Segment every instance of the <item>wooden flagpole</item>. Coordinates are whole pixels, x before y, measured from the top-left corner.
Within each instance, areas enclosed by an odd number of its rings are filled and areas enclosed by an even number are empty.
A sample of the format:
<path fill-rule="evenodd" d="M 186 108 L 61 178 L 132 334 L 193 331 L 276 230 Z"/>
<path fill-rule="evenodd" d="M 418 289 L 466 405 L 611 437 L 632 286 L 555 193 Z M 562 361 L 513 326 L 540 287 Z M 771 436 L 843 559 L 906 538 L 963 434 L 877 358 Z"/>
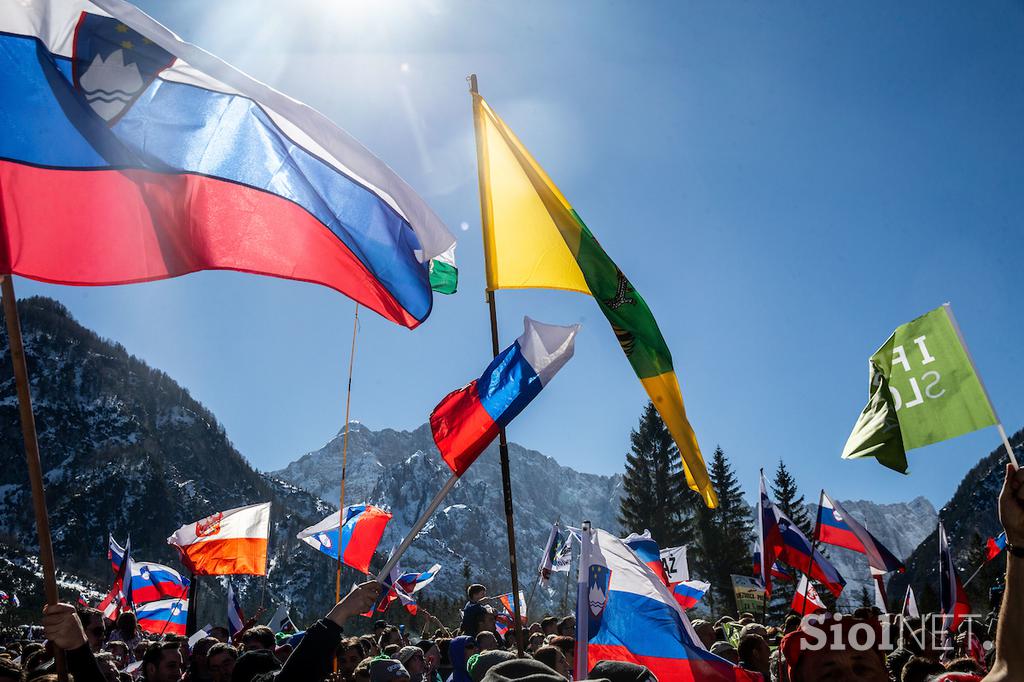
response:
<path fill-rule="evenodd" d="M 39 540 L 45 597 L 48 605 L 58 604 L 59 597 L 55 574 L 55 563 L 43 482 L 37 434 L 34 419 L 27 366 L 12 275 L 0 276 L 2 291 L 2 302 L 8 335 L 8 341 L 14 373 L 26 459 L 32 493 L 37 532 Z M 63 682 L 68 680 L 63 651 L 55 648 L 55 661 L 58 677 Z"/>
<path fill-rule="evenodd" d="M 506 433 L 503 427 L 499 432 L 499 449 L 507 530 L 511 582 L 513 595 L 514 619 L 518 655 L 523 658 L 525 648 L 518 596 L 519 586 L 515 539 L 509 457 Z M 489 263 L 492 256 L 488 251 L 486 234 L 491 230 L 490 191 L 487 179 L 487 156 L 486 141 L 483 134 L 483 124 L 475 98 L 478 94 L 478 86 L 476 74 L 471 74 L 468 79 L 470 83 L 470 92 L 474 96 L 473 111 L 478 167 L 478 177 L 484 240 L 485 258 Z M 500 351 L 494 291 L 488 287 L 486 291 L 486 298 L 489 310 L 493 357 L 497 357 Z"/>
<path fill-rule="evenodd" d="M 345 494 L 347 459 L 347 450 L 349 435 L 349 424 L 351 397 L 352 381 L 358 324 L 359 304 L 356 302 L 354 317 L 347 386 L 342 458 L 339 501 L 339 544 L 342 532 L 340 527 L 345 521 Z M 336 571 L 336 602 L 341 600 L 341 574 L 343 565 L 341 547 L 336 548 L 338 552 Z"/>

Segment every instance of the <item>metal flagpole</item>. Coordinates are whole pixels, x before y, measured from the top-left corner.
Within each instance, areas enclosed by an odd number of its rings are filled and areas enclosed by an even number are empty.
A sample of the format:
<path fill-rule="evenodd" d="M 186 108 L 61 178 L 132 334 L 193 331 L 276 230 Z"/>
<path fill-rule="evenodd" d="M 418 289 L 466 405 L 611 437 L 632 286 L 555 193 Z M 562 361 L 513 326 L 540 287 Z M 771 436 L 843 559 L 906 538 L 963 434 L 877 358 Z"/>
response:
<path fill-rule="evenodd" d="M 485 260 L 490 263 L 492 255 L 488 253 L 488 241 L 486 235 L 491 229 L 490 193 L 487 181 L 487 154 L 486 141 L 483 134 L 483 124 L 477 100 L 479 94 L 476 74 L 469 75 L 470 91 L 473 97 L 473 111 L 478 167 L 478 177 L 484 238 Z M 509 457 L 505 428 L 499 430 L 499 448 L 509 553 L 509 564 L 513 595 L 519 595 L 518 569 L 516 553 Z M 493 357 L 497 357 L 500 352 L 494 291 L 487 287 L 486 298 L 489 310 Z M 518 597 L 513 600 L 514 612 L 514 624 L 519 657 L 524 657 L 524 642 Z"/>
<path fill-rule="evenodd" d="M 377 575 L 377 582 L 382 583 L 414 540 L 417 535 L 426 524 L 430 517 L 436 510 L 451 490 L 459 482 L 459 476 L 453 473 L 449 479 L 428 505 L 397 549 L 393 551 L 387 562 Z"/>
<path fill-rule="evenodd" d="M 822 489 L 819 496 L 819 508 L 817 514 L 814 530 L 811 541 L 811 550 L 805 575 L 807 577 L 808 585 L 810 585 L 810 575 L 813 568 L 814 557 L 814 553 L 820 528 L 822 504 L 824 494 L 824 490 Z M 807 598 L 805 593 L 802 605 L 801 617 L 806 615 Z"/>
<path fill-rule="evenodd" d="M 55 563 L 43 482 L 37 434 L 32 406 L 28 372 L 12 275 L 0 276 L 2 291 L 2 301 L 14 374 L 25 453 L 32 494 L 37 532 L 39 540 L 45 597 L 48 605 L 58 604 L 59 597 L 55 575 Z M 67 673 L 63 651 L 55 647 L 55 664 L 59 680 L 67 682 Z"/>
<path fill-rule="evenodd" d="M 345 521 L 345 493 L 347 458 L 347 449 L 349 434 L 349 424 L 351 397 L 352 381 L 358 324 L 359 303 L 356 303 L 355 309 L 348 375 L 343 443 L 339 501 L 339 545 L 342 532 L 340 527 Z M 338 554 L 336 572 L 336 602 L 341 600 L 341 574 L 343 565 L 341 547 L 336 547 Z"/>

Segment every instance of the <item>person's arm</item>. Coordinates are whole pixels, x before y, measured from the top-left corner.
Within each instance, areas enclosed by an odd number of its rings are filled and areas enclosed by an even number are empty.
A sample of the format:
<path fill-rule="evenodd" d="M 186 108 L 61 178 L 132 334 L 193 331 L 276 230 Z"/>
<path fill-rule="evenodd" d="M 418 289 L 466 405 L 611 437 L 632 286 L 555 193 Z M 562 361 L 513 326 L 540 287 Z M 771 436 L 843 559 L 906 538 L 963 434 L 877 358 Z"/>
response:
<path fill-rule="evenodd" d="M 65 651 L 68 671 L 77 682 L 105 682 L 105 678 L 93 656 L 81 624 L 77 616 L 74 605 L 62 603 L 44 606 L 43 625 L 46 638 Z"/>
<path fill-rule="evenodd" d="M 1024 549 L 1024 471 L 1008 465 L 1004 484 L 999 499 L 999 514 L 1008 542 L 1006 580 L 996 639 L 996 657 L 991 671 L 982 682 L 1006 682 L 1024 679 L 1024 647 L 1020 646 L 1024 639 L 1024 558 L 1009 551 L 1010 547 L 1020 550 Z"/>
<path fill-rule="evenodd" d="M 325 618 L 319 620 L 307 629 L 302 639 L 291 654 L 276 678 L 277 682 L 303 681 L 315 679 L 322 680 L 331 673 L 333 656 L 340 641 L 344 624 L 351 618 L 365 612 L 372 607 L 380 593 L 381 585 L 374 581 L 368 581 L 356 587 L 332 608 Z"/>

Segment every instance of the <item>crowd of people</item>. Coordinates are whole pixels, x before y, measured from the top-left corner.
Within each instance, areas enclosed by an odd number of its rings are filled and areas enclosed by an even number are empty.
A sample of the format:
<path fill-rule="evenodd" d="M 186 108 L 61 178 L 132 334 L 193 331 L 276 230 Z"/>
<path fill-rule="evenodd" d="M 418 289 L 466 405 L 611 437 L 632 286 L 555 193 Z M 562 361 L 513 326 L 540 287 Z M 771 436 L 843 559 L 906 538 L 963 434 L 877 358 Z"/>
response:
<path fill-rule="evenodd" d="M 379 619 L 370 634 L 347 637 L 344 628 L 376 604 L 382 587 L 372 580 L 356 587 L 303 633 L 284 635 L 252 621 L 232 637 L 220 626 L 191 645 L 184 637 L 168 635 L 156 637 L 142 633 L 132 612 L 123 613 L 112 627 L 97 609 L 61 604 L 45 606 L 42 621 L 46 642 L 7 641 L 0 650 L 0 682 L 55 681 L 55 652 L 60 650 L 74 682 L 127 682 L 133 678 L 151 682 L 365 682 L 563 682 L 574 679 L 577 627 L 574 617 L 548 617 L 525 628 L 522 656 L 512 628 L 500 635 L 496 611 L 489 606 L 484 585 L 470 585 L 460 625 L 451 631 L 442 625 L 414 641 L 406 631 Z M 1001 607 L 984 618 L 966 617 L 954 631 L 943 617 L 905 618 L 862 607 L 850 615 L 789 616 L 778 626 L 757 622 L 753 614 L 693 621 L 688 632 L 696 648 L 681 679 L 742 680 L 769 682 L 999 682 L 1024 681 L 1024 472 L 1009 467 L 998 505 L 1008 541 L 1006 583 Z M 614 682 L 659 682 L 645 666 L 623 661 L 592 662 L 587 679 Z M 741 667 L 743 673 L 733 673 L 720 659 Z"/>

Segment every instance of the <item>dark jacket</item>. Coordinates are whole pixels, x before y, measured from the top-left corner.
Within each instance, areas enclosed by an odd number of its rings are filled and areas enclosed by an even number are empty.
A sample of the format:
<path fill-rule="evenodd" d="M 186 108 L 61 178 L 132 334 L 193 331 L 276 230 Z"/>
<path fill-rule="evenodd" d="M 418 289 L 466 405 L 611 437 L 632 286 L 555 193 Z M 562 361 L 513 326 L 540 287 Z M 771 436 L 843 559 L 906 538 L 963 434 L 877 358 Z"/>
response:
<path fill-rule="evenodd" d="M 320 619 L 307 629 L 301 640 L 292 652 L 287 661 L 276 677 L 277 682 L 306 682 L 310 680 L 322 680 L 333 672 L 333 657 L 341 639 L 343 629 L 332 621 L 325 619 Z"/>

